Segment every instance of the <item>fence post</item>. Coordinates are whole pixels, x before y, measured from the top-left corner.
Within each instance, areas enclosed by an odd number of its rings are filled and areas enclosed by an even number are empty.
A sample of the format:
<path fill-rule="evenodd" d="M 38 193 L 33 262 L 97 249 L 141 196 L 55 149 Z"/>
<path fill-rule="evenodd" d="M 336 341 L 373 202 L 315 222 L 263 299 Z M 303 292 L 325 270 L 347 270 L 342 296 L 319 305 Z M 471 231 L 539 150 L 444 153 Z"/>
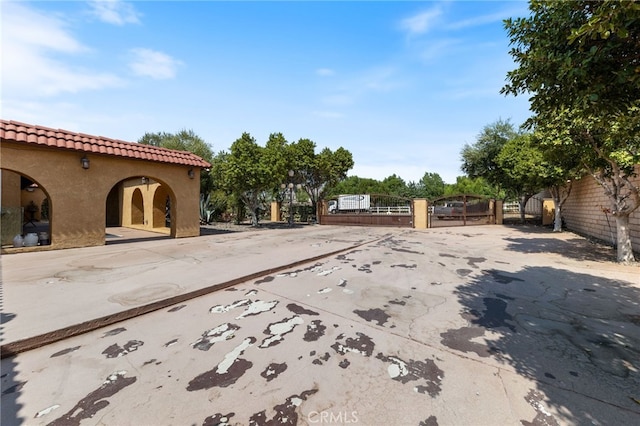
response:
<path fill-rule="evenodd" d="M 271 219 L 271 222 L 280 222 L 282 219 L 282 217 L 280 209 L 280 202 L 276 201 L 272 201 L 271 204 L 271 211 L 270 215 Z"/>
<path fill-rule="evenodd" d="M 542 202 L 542 226 L 550 225 L 554 223 L 555 213 L 555 203 L 553 199 L 549 198 L 545 198 Z"/>
<path fill-rule="evenodd" d="M 495 224 L 502 225 L 503 223 L 504 214 L 503 209 L 503 200 L 496 200 L 495 203 Z"/>
<path fill-rule="evenodd" d="M 428 201 L 425 199 L 413 199 L 413 227 L 416 229 L 427 229 L 428 225 Z"/>

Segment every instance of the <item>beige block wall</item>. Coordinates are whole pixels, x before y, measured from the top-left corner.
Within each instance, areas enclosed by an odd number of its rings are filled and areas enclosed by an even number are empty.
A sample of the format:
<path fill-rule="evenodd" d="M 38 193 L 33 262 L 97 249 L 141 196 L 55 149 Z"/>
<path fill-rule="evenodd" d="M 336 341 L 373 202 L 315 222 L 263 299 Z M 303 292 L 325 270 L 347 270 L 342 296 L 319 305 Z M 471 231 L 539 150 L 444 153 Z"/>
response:
<path fill-rule="evenodd" d="M 574 182 L 570 196 L 563 206 L 562 213 L 567 229 L 583 235 L 590 236 L 611 244 L 616 240 L 616 226 L 615 219 L 610 213 L 605 213 L 604 209 L 610 208 L 610 201 L 605 195 L 603 189 L 596 182 L 592 176 L 586 176 Z M 636 209 L 630 216 L 629 226 L 633 250 L 640 253 L 640 209 Z M 636 185 L 640 185 L 640 176 L 636 176 L 632 181 Z M 640 166 L 636 166 L 636 172 L 640 174 Z"/>

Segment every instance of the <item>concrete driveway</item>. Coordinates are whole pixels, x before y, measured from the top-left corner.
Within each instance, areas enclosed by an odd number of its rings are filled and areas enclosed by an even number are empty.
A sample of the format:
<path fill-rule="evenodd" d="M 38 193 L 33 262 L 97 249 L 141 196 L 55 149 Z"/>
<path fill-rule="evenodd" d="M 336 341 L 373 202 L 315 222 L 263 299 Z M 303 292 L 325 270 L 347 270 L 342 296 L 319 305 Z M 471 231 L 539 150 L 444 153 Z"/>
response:
<path fill-rule="evenodd" d="M 2 424 L 129 425 L 303 424 L 420 425 L 491 425 L 640 424 L 640 268 L 612 264 L 613 252 L 570 233 L 555 234 L 543 228 L 488 226 L 418 230 L 405 229 L 314 226 L 310 227 L 221 234 L 196 238 L 119 244 L 83 249 L 10 255 L 2 258 L 3 349 L 18 352 L 2 360 Z M 22 352 L 20 341 L 41 347 Z M 131 318 L 111 323 L 108 318 Z"/>

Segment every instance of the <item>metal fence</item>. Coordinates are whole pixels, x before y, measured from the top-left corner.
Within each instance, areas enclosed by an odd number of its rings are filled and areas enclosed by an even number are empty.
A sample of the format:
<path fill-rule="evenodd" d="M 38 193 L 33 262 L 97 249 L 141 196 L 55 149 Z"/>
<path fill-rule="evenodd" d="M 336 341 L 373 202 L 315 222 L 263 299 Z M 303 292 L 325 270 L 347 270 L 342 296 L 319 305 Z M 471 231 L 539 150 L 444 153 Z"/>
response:
<path fill-rule="evenodd" d="M 333 199 L 325 201 L 327 208 L 327 214 L 323 214 L 320 219 L 320 224 L 347 225 L 390 226 L 413 227 L 413 203 L 411 199 L 397 196 L 374 194 L 343 194 Z"/>
<path fill-rule="evenodd" d="M 543 211 L 543 198 L 536 196 L 532 196 L 527 202 L 524 209 L 524 217 L 526 221 L 533 222 L 542 221 Z M 509 222 L 514 221 L 521 221 L 520 206 L 519 201 L 510 201 L 503 204 L 503 214 L 504 220 Z"/>

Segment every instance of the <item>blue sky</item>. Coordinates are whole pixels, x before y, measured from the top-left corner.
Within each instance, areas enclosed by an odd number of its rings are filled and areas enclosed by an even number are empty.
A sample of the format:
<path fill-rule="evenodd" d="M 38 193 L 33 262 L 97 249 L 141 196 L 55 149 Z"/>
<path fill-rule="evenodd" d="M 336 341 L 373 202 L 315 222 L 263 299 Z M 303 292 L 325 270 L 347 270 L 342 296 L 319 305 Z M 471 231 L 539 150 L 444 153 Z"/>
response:
<path fill-rule="evenodd" d="M 290 143 L 304 137 L 313 140 L 319 149 L 344 147 L 353 154 L 355 165 L 349 174 L 381 180 L 395 173 L 406 181 L 418 181 L 426 172 L 437 173 L 450 184 L 460 175 L 460 152 L 465 143 L 473 144 L 484 126 L 504 118 L 519 126 L 529 115 L 527 97 L 506 97 L 499 94 L 507 72 L 515 67 L 509 53 L 508 39 L 501 20 L 528 14 L 526 1 L 352 1 L 291 2 L 153 1 L 47 1 L 33 2 L 1 0 L 2 35 L 2 118 L 135 142 L 147 132 L 176 132 L 189 128 L 208 142 L 215 152 L 226 149 L 246 131 L 263 145 L 271 132 L 281 132 Z"/>

